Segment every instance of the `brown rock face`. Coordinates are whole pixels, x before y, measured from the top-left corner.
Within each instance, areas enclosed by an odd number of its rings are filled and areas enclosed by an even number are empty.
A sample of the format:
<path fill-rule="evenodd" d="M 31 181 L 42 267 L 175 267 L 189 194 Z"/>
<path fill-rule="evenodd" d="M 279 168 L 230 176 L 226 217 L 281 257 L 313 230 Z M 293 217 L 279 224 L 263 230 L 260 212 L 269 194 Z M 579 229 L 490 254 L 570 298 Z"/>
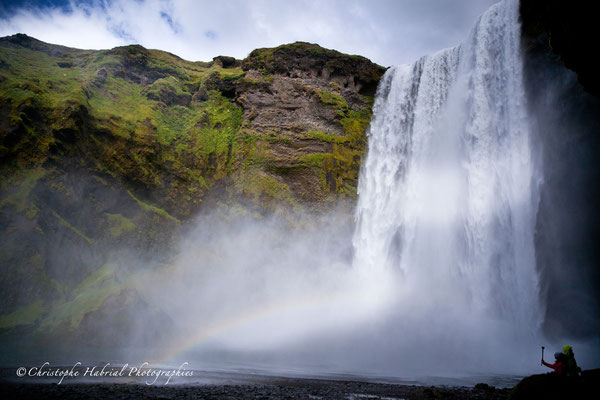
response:
<path fill-rule="evenodd" d="M 236 84 L 236 102 L 243 107 L 243 132 L 254 140 L 261 158 L 260 171 L 283 185 L 289 190 L 291 203 L 303 205 L 313 209 L 326 209 L 341 198 L 353 199 L 356 195 L 356 188 L 360 161 L 366 145 L 366 131 L 371 115 L 371 108 L 376 87 L 385 69 L 372 63 L 363 57 L 346 55 L 311 44 L 299 42 L 270 49 L 256 49 L 241 63 L 246 75 Z"/>

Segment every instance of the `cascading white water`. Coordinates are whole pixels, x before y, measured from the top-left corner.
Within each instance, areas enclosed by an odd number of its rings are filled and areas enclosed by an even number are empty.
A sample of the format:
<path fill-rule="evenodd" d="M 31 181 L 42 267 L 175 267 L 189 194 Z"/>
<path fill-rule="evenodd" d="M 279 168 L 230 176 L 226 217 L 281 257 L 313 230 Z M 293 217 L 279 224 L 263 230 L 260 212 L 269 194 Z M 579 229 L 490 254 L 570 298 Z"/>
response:
<path fill-rule="evenodd" d="M 264 360 L 277 368 L 297 367 L 311 373 L 337 371 L 399 377 L 532 373 L 539 364 L 537 329 L 540 318 L 533 237 L 538 198 L 539 168 L 532 155 L 522 79 L 517 0 L 497 4 L 481 17 L 468 40 L 462 45 L 388 71 L 380 84 L 369 134 L 369 150 L 360 176 L 354 266 L 348 269 L 345 246 L 351 233 L 342 228 L 330 228 L 337 215 L 316 224 L 313 230 L 293 233 L 277 221 L 248 221 L 220 228 L 208 218 L 184 245 L 168 284 L 145 285 L 146 300 L 157 308 L 164 307 L 176 323 L 181 338 L 170 340 L 166 350 L 156 358 L 163 360 L 191 355 L 197 360 L 231 354 L 231 363 Z"/>
<path fill-rule="evenodd" d="M 531 335 L 537 330 L 541 315 L 538 297 L 538 281 L 535 267 L 534 230 L 541 170 L 533 158 L 523 85 L 517 0 L 510 0 L 496 4 L 481 17 L 465 43 L 421 59 L 412 65 L 396 66 L 387 71 L 378 89 L 369 136 L 368 153 L 360 176 L 356 231 L 354 237 L 355 267 L 367 274 L 390 273 L 397 277 L 399 298 L 414 305 L 430 304 L 430 310 L 450 309 L 475 316 L 483 315 L 511 326 L 518 332 Z"/>

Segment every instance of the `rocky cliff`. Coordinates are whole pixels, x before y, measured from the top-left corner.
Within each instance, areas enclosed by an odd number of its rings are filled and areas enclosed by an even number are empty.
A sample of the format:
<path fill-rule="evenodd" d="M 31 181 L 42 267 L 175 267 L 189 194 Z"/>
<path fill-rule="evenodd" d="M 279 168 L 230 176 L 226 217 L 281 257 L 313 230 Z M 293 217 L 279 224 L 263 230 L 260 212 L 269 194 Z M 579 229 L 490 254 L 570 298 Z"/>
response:
<path fill-rule="evenodd" d="M 549 50 L 568 68 L 576 72 L 578 80 L 587 91 L 597 96 L 600 95 L 600 80 L 597 72 L 600 66 L 600 62 L 594 51 L 598 36 L 595 25 L 596 19 L 595 4 L 591 2 L 580 1 L 572 2 L 561 0 L 520 0 L 520 10 L 524 40 L 530 49 L 536 41 Z"/>
<path fill-rule="evenodd" d="M 520 0 L 523 46 L 525 50 L 525 78 L 530 114 L 535 123 L 537 147 L 544 167 L 536 229 L 536 253 L 538 269 L 540 273 L 542 302 L 546 307 L 544 322 L 545 333 L 551 337 L 597 338 L 600 331 L 600 322 L 596 316 L 600 315 L 600 212 L 598 206 L 600 202 L 600 168 L 600 103 L 597 73 L 598 63 L 594 50 L 596 41 L 593 2 L 581 2 Z"/>
<path fill-rule="evenodd" d="M 103 51 L 79 50 L 45 43 L 21 34 L 0 39 L 0 284 L 0 332 L 18 337 L 22 332 L 76 331 L 91 312 L 102 313 L 106 307 L 140 301 L 130 285 L 118 280 L 121 267 L 113 262 L 127 254 L 168 261 L 172 245 L 179 233 L 198 213 L 217 211 L 222 218 L 243 215 L 258 219 L 276 212 L 291 220 L 301 212 L 320 213 L 354 201 L 361 157 L 366 147 L 366 135 L 376 86 L 385 69 L 360 56 L 350 56 L 312 44 L 299 42 L 270 49 L 256 49 L 243 61 L 219 55 L 210 62 L 189 62 L 162 51 L 150 50 L 134 45 Z"/>

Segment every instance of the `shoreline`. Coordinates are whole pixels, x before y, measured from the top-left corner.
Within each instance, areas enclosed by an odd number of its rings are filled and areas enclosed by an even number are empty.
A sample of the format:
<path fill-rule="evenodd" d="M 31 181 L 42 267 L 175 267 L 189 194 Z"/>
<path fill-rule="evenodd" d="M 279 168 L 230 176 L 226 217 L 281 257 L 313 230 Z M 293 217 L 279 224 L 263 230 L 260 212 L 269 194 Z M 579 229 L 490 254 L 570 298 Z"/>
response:
<path fill-rule="evenodd" d="M 480 382 L 473 387 L 461 386 L 426 385 L 395 383 L 387 383 L 342 379 L 288 377 L 231 373 L 215 373 L 205 374 L 194 382 L 176 381 L 167 385 L 159 383 L 149 385 L 137 380 L 122 381 L 96 380 L 79 381 L 75 380 L 65 380 L 62 384 L 52 383 L 48 377 L 44 383 L 34 379 L 22 379 L 5 375 L 8 369 L 2 369 L 2 378 L 0 378 L 0 391 L 9 395 L 7 398 L 27 399 L 31 398 L 94 399 L 180 398 L 225 399 L 318 399 L 326 400 L 343 399 L 357 400 L 368 399 L 404 399 L 408 400 L 437 399 L 482 399 L 507 400 L 510 388 L 496 388 Z"/>
<path fill-rule="evenodd" d="M 489 374 L 417 375 L 400 376 L 372 374 L 359 374 L 351 372 L 332 372 L 300 370 L 254 368 L 248 367 L 190 368 L 187 362 L 178 366 L 153 366 L 148 363 L 118 363 L 83 364 L 79 362 L 74 364 L 53 364 L 46 362 L 39 364 L 31 364 L 27 366 L 0 366 L 0 382 L 35 384 L 90 384 L 94 383 L 115 384 L 143 384 L 148 382 L 152 385 L 174 384 L 180 385 L 239 384 L 272 382 L 278 380 L 286 381 L 290 380 L 337 381 L 412 386 L 455 388 L 461 387 L 472 388 L 479 384 L 484 384 L 501 389 L 512 388 L 527 375 Z"/>

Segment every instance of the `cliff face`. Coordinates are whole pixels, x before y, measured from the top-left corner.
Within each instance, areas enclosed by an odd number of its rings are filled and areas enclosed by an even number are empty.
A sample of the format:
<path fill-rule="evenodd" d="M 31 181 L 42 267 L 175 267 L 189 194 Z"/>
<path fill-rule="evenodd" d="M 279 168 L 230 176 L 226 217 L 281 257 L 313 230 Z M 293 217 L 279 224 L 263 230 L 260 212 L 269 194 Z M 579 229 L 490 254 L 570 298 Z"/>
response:
<path fill-rule="evenodd" d="M 530 46 L 537 40 L 556 55 L 565 66 L 575 72 L 578 80 L 586 91 L 597 96 L 600 94 L 600 81 L 598 74 L 600 63 L 595 53 L 598 35 L 596 31 L 596 8 L 594 2 L 570 2 L 562 0 L 520 0 L 520 11 L 523 28 L 523 36 L 526 43 Z"/>
<path fill-rule="evenodd" d="M 551 337 L 597 337 L 600 327 L 600 256 L 598 244 L 600 240 L 600 190 L 598 186 L 600 179 L 600 104 L 598 96 L 598 62 L 593 51 L 595 43 L 592 2 L 577 2 L 520 0 L 525 58 L 525 78 L 530 114 L 535 120 L 538 148 L 542 159 L 544 180 L 541 190 L 536 230 L 536 245 L 537 265 L 540 272 L 542 301 L 546 306 L 544 325 L 545 333 Z"/>
<path fill-rule="evenodd" d="M 225 218 L 240 214 L 258 218 L 277 212 L 292 220 L 298 212 L 322 213 L 340 204 L 352 204 L 356 191 L 360 160 L 366 145 L 366 135 L 375 89 L 385 69 L 360 56 L 349 56 L 308 43 L 295 43 L 272 49 L 257 49 L 245 61 L 221 56 L 209 63 L 184 61 L 174 55 L 133 45 L 105 51 L 80 50 L 47 44 L 21 34 L 0 39 L 0 285 L 0 332 L 17 335 L 22 331 L 72 331 L 78 329 L 90 312 L 102 312 L 104 304 L 140 302 L 130 287 L 118 281 L 119 267 L 111 261 L 131 252 L 150 258 L 167 260 L 179 231 L 200 212 L 217 210 Z"/>

